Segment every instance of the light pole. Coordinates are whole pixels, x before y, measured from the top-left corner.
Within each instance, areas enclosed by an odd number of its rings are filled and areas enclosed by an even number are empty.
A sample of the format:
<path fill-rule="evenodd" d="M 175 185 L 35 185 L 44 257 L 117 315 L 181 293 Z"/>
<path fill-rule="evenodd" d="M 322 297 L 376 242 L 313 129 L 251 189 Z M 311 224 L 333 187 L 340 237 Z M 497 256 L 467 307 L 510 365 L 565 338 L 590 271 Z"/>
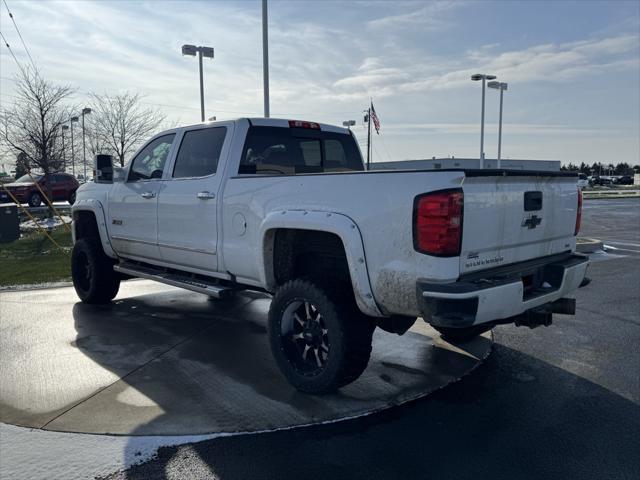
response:
<path fill-rule="evenodd" d="M 69 129 L 69 125 L 62 125 L 61 129 L 62 131 L 62 139 L 63 159 L 64 171 L 66 174 L 67 170 L 66 157 L 65 140 L 65 137 L 64 132 Z"/>
<path fill-rule="evenodd" d="M 369 170 L 371 161 L 371 106 L 362 112 L 365 113 L 364 122 L 367 123 L 367 154 L 366 169 Z"/>
<path fill-rule="evenodd" d="M 485 94 L 486 80 L 493 80 L 497 78 L 497 77 L 493 75 L 481 74 L 475 74 L 471 76 L 472 81 L 477 81 L 482 80 L 482 95 L 481 118 L 481 131 L 480 154 L 480 169 L 484 169 L 484 129 L 485 107 Z"/>
<path fill-rule="evenodd" d="M 190 45 L 182 45 L 182 54 L 185 55 L 194 56 L 198 53 L 199 67 L 200 95 L 201 111 L 201 121 L 204 122 L 205 120 L 204 93 L 203 74 L 203 69 L 202 58 L 204 57 L 214 59 L 214 49 L 211 47 L 198 46 Z"/>
<path fill-rule="evenodd" d="M 269 93 L 269 73 L 268 50 L 268 19 L 267 0 L 262 0 L 262 32 L 263 54 L 263 79 L 264 101 L 264 114 L 265 118 L 270 118 Z"/>
<path fill-rule="evenodd" d="M 78 122 L 79 118 L 76 116 L 72 117 L 71 117 L 70 121 L 71 129 L 71 145 L 72 167 L 72 174 L 75 178 L 75 155 L 74 150 L 73 129 L 73 124 Z"/>
<path fill-rule="evenodd" d="M 83 108 L 81 113 L 82 119 L 82 130 L 83 152 L 83 162 L 84 170 L 83 174 L 84 180 L 85 182 L 87 178 L 86 151 L 85 138 L 85 115 L 89 114 L 92 112 L 91 108 L 86 107 Z"/>
<path fill-rule="evenodd" d="M 356 121 L 354 120 L 346 120 L 348 121 L 343 121 L 343 126 L 347 127 L 350 131 L 350 127 L 351 127 L 356 125 Z"/>
<path fill-rule="evenodd" d="M 503 94 L 508 88 L 508 84 L 503 82 L 492 81 L 487 84 L 489 88 L 500 90 L 499 122 L 498 147 L 497 161 L 496 168 L 500 169 L 501 165 L 501 146 L 502 126 L 503 104 Z"/>

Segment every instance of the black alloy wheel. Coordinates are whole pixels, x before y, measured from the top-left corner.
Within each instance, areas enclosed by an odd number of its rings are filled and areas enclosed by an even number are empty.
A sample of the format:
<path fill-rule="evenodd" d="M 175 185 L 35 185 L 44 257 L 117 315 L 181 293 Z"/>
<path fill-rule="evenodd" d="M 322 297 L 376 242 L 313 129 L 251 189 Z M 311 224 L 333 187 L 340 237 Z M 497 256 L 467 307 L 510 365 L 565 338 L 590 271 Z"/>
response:
<path fill-rule="evenodd" d="M 371 354 L 372 336 L 376 322 L 359 312 L 348 286 L 339 289 L 333 288 L 325 289 L 305 279 L 296 279 L 284 283 L 276 292 L 270 305 L 268 330 L 272 353 L 280 370 L 292 386 L 303 392 L 319 394 L 329 393 L 356 380 L 366 368 Z"/>
<path fill-rule="evenodd" d="M 306 376 L 315 376 L 322 373 L 326 365 L 330 349 L 329 332 L 319 308 L 311 302 L 304 300 L 294 300 L 289 304 L 284 313 L 281 325 L 281 333 L 283 341 L 283 347 L 289 359 L 296 371 Z"/>

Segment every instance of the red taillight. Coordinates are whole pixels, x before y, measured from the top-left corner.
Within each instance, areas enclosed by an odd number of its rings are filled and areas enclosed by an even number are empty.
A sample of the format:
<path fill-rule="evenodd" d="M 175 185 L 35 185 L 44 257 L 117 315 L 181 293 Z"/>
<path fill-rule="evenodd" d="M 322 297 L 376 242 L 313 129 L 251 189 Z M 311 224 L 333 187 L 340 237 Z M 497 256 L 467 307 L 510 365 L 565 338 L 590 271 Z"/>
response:
<path fill-rule="evenodd" d="M 451 189 L 426 194 L 416 197 L 414 204 L 414 248 L 420 252 L 437 256 L 456 256 L 460 254 L 462 235 L 462 223 L 464 196 L 461 189 Z"/>
<path fill-rule="evenodd" d="M 575 227 L 574 236 L 577 236 L 580 230 L 581 224 L 582 208 L 583 200 L 583 196 L 582 192 L 580 188 L 578 188 L 578 200 L 577 211 Z"/>
<path fill-rule="evenodd" d="M 320 130 L 320 126 L 318 123 L 305 121 L 289 120 L 289 127 L 294 128 L 298 128 L 313 129 Z"/>

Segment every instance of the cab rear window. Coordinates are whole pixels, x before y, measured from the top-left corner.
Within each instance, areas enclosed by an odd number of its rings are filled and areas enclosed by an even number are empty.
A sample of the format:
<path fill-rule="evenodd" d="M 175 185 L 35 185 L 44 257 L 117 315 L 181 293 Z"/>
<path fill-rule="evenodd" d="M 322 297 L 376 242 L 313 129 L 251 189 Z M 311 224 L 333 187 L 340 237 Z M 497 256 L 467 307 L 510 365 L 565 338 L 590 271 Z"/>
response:
<path fill-rule="evenodd" d="M 351 135 L 310 129 L 255 126 L 249 128 L 243 151 L 238 174 L 285 175 L 312 173 L 356 171 L 363 171 L 363 165 L 361 157 L 354 139 Z"/>

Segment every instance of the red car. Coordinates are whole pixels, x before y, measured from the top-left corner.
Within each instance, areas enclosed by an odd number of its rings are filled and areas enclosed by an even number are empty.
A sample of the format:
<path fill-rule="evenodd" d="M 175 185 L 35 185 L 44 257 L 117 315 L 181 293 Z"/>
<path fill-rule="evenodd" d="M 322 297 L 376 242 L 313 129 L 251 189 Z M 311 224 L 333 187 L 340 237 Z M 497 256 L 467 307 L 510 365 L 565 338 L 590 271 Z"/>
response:
<path fill-rule="evenodd" d="M 32 174 L 33 180 L 29 175 L 25 175 L 17 179 L 15 182 L 3 185 L 22 203 L 27 203 L 33 208 L 45 203 L 42 195 L 32 180 L 37 181 L 43 192 L 48 193 L 44 175 L 38 175 Z M 67 201 L 71 204 L 75 203 L 76 193 L 80 183 L 71 175 L 64 173 L 55 173 L 49 175 L 51 185 L 52 201 Z M 0 203 L 12 202 L 11 198 L 7 193 L 5 189 L 0 187 Z"/>

